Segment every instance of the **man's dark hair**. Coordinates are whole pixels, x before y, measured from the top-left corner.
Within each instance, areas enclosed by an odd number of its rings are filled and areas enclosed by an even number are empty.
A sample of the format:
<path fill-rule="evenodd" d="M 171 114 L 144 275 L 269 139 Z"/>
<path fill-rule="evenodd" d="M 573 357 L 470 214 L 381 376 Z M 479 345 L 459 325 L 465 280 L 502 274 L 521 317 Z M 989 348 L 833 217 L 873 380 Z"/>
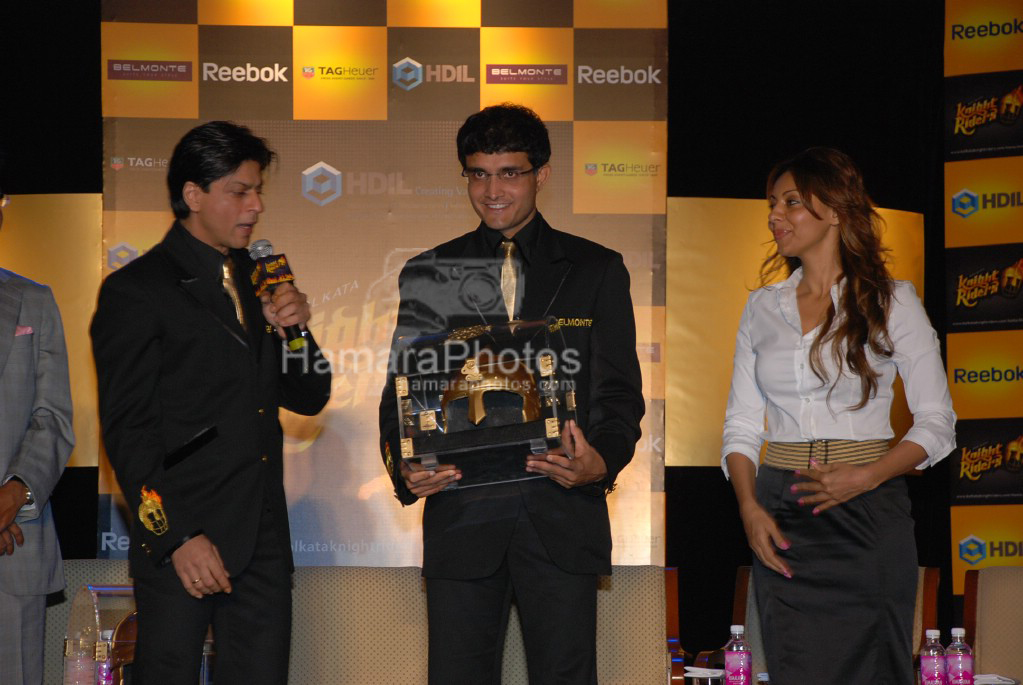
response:
<path fill-rule="evenodd" d="M 533 168 L 539 168 L 548 163 L 551 152 L 549 136 L 545 124 L 533 110 L 521 105 L 505 103 L 488 107 L 468 117 L 459 130 L 456 139 L 459 160 L 464 170 L 467 156 L 478 153 L 491 154 L 510 152 L 525 152 Z"/>
<path fill-rule="evenodd" d="M 264 139 L 256 136 L 246 127 L 225 121 L 213 121 L 191 129 L 176 145 L 169 164 L 167 178 L 171 207 L 176 218 L 180 220 L 189 217 L 190 210 L 183 196 L 183 188 L 186 182 L 193 182 L 207 193 L 211 183 L 230 174 L 239 168 L 243 162 L 251 160 L 259 164 L 261 171 L 266 169 L 275 156 Z"/>

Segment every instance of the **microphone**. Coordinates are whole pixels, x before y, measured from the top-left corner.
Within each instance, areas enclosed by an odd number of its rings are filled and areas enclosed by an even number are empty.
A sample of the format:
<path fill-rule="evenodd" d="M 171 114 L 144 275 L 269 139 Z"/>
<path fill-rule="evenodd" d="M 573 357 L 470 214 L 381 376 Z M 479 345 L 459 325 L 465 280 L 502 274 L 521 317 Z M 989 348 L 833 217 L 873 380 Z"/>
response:
<path fill-rule="evenodd" d="M 273 293 L 277 286 L 286 282 L 293 282 L 295 278 L 284 254 L 273 254 L 273 246 L 268 240 L 262 239 L 253 242 L 249 248 L 249 255 L 256 264 L 251 276 L 251 280 L 256 292 L 257 297 L 266 292 Z M 290 351 L 297 351 L 306 347 L 306 341 L 302 331 L 298 325 L 291 325 L 284 328 Z"/>

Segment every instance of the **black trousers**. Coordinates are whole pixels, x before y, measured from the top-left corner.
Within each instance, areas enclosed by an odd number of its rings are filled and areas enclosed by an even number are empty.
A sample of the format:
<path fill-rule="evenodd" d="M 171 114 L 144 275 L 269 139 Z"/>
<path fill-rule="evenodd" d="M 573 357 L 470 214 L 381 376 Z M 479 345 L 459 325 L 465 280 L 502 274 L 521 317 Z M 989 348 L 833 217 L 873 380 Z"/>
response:
<path fill-rule="evenodd" d="M 523 633 L 530 682 L 539 685 L 596 685 L 596 604 L 597 576 L 566 573 L 553 564 L 523 506 L 504 561 L 496 573 L 488 577 L 470 580 L 435 578 L 426 578 L 429 628 L 429 685 L 499 685 L 501 678 L 503 647 L 511 601 L 515 600 Z"/>
<path fill-rule="evenodd" d="M 773 516 L 791 544 L 789 551 L 778 551 L 793 571 L 791 580 L 767 569 L 754 557 L 754 582 L 771 685 L 839 684 L 846 685 L 912 685 L 914 681 L 912 658 L 912 626 L 918 576 L 918 566 L 909 499 L 903 477 L 897 478 L 815 517 L 811 506 L 801 507 L 789 487 L 799 480 L 792 472 L 762 465 L 756 483 L 757 499 Z"/>
<path fill-rule="evenodd" d="M 162 685 L 198 682 L 202 650 L 208 628 L 212 622 L 215 652 L 214 678 L 217 685 L 283 685 L 287 683 L 291 628 L 291 560 L 283 554 L 278 521 L 274 521 L 264 512 L 252 560 L 241 573 L 231 578 L 231 594 L 219 593 L 199 599 L 189 596 L 171 566 L 165 567 L 159 576 L 135 579 L 135 595 L 138 612 L 138 636 L 133 674 L 133 685 Z"/>

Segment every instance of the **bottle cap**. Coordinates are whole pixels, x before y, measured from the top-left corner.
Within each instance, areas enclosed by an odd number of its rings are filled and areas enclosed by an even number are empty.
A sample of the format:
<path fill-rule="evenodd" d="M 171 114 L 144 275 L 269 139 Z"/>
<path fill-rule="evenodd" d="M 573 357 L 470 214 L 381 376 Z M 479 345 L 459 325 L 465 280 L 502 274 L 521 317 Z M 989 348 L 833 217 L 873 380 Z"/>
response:
<path fill-rule="evenodd" d="M 960 627 L 953 627 L 951 630 L 951 635 L 954 637 L 965 637 L 965 632 L 964 628 Z"/>
<path fill-rule="evenodd" d="M 730 628 L 730 632 L 735 633 L 744 633 L 744 625 L 731 625 Z"/>
<path fill-rule="evenodd" d="M 935 639 L 940 637 L 940 631 L 935 629 L 926 629 L 925 634 L 926 638 L 935 638 Z"/>

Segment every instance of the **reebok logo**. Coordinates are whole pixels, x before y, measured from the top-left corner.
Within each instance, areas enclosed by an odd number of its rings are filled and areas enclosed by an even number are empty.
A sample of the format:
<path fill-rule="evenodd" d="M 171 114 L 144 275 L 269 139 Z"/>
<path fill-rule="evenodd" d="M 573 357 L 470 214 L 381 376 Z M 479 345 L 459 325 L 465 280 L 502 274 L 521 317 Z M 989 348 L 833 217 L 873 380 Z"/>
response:
<path fill-rule="evenodd" d="M 215 63 L 204 62 L 202 66 L 203 81 L 210 81 L 225 82 L 229 81 L 240 82 L 289 82 L 287 75 L 288 67 L 276 63 L 272 66 L 259 67 L 247 62 L 245 66 L 221 66 Z"/>

